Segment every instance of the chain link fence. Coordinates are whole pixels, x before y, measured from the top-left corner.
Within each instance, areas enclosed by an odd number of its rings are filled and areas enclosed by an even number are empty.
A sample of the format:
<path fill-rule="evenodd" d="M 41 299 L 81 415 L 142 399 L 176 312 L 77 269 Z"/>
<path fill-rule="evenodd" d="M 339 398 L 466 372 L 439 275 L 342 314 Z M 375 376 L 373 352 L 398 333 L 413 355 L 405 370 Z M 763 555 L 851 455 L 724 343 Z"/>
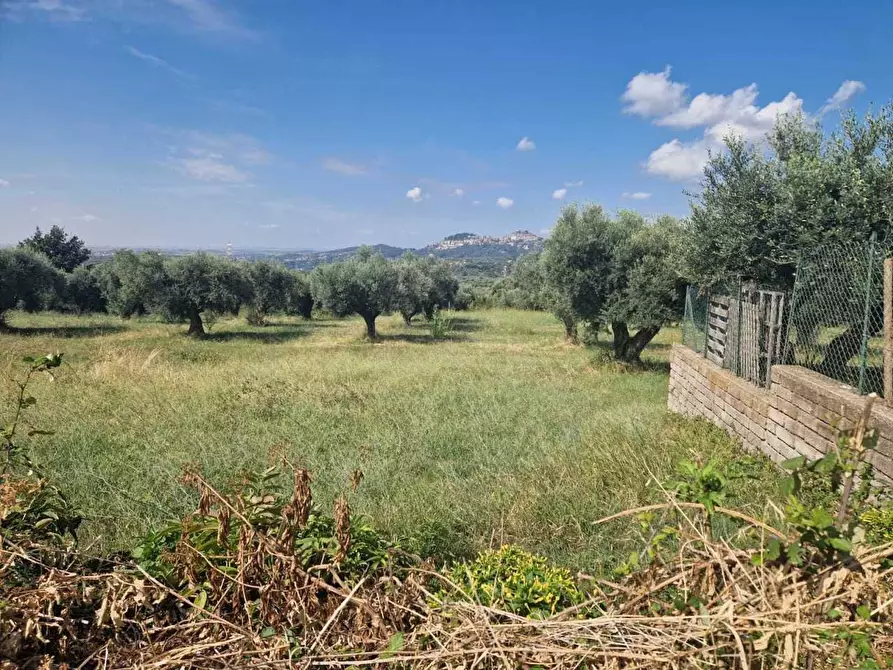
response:
<path fill-rule="evenodd" d="M 804 366 L 854 387 L 861 394 L 883 392 L 884 287 L 883 276 L 884 259 L 890 255 L 889 250 L 873 240 L 869 243 L 840 243 L 825 245 L 804 255 L 798 265 L 795 285 L 792 294 L 792 307 L 783 362 Z"/>
<path fill-rule="evenodd" d="M 873 392 L 884 394 L 884 259 L 890 257 L 891 249 L 872 240 L 868 243 L 838 243 L 822 246 L 803 254 L 797 266 L 796 278 L 793 287 L 765 287 L 742 281 L 707 287 L 690 286 L 687 292 L 682 330 L 684 344 L 739 376 L 767 388 L 771 383 L 771 366 L 777 363 L 801 365 L 851 386 L 861 394 Z"/>

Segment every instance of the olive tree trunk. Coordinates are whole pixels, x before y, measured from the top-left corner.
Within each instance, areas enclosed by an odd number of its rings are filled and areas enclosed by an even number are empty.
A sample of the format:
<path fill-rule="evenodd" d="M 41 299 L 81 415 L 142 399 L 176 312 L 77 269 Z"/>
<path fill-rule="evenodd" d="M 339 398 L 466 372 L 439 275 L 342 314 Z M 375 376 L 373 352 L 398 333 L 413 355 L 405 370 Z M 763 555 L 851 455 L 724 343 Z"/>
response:
<path fill-rule="evenodd" d="M 562 318 L 562 322 L 565 328 L 567 342 L 575 344 L 578 342 L 578 331 L 576 319 L 572 316 L 566 316 Z"/>
<path fill-rule="evenodd" d="M 197 337 L 201 337 L 205 335 L 205 332 L 200 312 L 198 309 L 191 309 L 189 312 L 189 328 L 187 332 L 187 336 Z"/>
<path fill-rule="evenodd" d="M 656 335 L 660 331 L 660 326 L 650 326 L 641 328 L 631 337 L 626 322 L 612 321 L 614 355 L 617 360 L 630 363 L 639 363 L 641 354 L 645 347 Z"/>
<path fill-rule="evenodd" d="M 373 340 L 377 337 L 376 328 L 376 319 L 379 314 L 361 314 L 365 322 L 367 331 L 367 335 L 368 339 Z"/>

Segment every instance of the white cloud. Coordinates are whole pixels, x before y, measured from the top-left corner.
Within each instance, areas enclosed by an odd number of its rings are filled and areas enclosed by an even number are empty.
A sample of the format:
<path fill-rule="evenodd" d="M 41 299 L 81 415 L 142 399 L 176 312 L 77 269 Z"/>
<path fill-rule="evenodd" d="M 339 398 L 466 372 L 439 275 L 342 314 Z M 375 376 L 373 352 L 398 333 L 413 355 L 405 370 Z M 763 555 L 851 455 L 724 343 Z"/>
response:
<path fill-rule="evenodd" d="M 125 51 L 136 58 L 148 63 L 153 66 L 166 70 L 178 77 L 185 78 L 192 78 L 192 76 L 184 71 L 170 65 L 168 62 L 161 58 L 141 51 L 132 46 L 126 45 Z"/>
<path fill-rule="evenodd" d="M 529 138 L 525 136 L 520 140 L 516 146 L 516 150 L 525 152 L 530 151 L 535 151 L 536 147 L 535 143 Z"/>
<path fill-rule="evenodd" d="M 95 222 L 101 220 L 97 215 L 87 213 L 79 216 L 72 217 L 72 220 L 87 222 Z"/>
<path fill-rule="evenodd" d="M 348 163 L 333 157 L 324 159 L 323 166 L 325 170 L 335 172 L 347 176 L 357 176 L 365 174 L 367 171 L 365 166 L 358 164 Z"/>
<path fill-rule="evenodd" d="M 280 228 L 280 224 L 276 223 L 270 223 L 268 224 L 260 224 L 257 226 L 259 229 L 266 230 L 271 230 Z"/>
<path fill-rule="evenodd" d="M 0 179 L 0 188 L 7 188 L 11 186 L 10 182 L 4 179 Z"/>
<path fill-rule="evenodd" d="M 565 182 L 564 187 L 569 188 L 579 187 L 583 185 L 583 180 L 578 180 L 576 181 L 571 181 Z"/>
<path fill-rule="evenodd" d="M 627 105 L 624 111 L 651 119 L 655 125 L 681 129 L 703 128 L 702 137 L 691 141 L 685 141 L 675 138 L 665 143 L 650 154 L 644 166 L 649 173 L 677 180 L 689 180 L 701 174 L 711 151 L 722 151 L 725 136 L 736 135 L 750 142 L 761 142 L 772 129 L 780 116 L 803 113 L 803 101 L 792 91 L 783 98 L 760 107 L 755 103 L 760 91 L 755 83 L 726 94 L 701 93 L 689 99 L 687 85 L 671 81 L 669 68 L 659 73 L 641 72 L 629 82 L 622 98 Z M 861 90 L 859 82 L 845 82 L 839 91 L 827 103 L 839 104 Z"/>
<path fill-rule="evenodd" d="M 552 195 L 552 199 L 558 200 L 562 200 L 566 196 L 567 192 L 567 188 L 560 188 L 553 191 Z"/>
<path fill-rule="evenodd" d="M 481 204 L 481 201 L 479 200 L 474 200 L 472 203 L 472 205 L 477 206 Z"/>
<path fill-rule="evenodd" d="M 80 2 L 72 2 L 68 0 L 12 0 L 5 3 L 0 3 L 0 9 L 4 9 L 6 13 L 13 18 L 21 18 L 28 13 L 34 14 L 43 13 L 50 21 L 75 22 L 87 20 L 87 10 Z"/>
<path fill-rule="evenodd" d="M 647 172 L 677 180 L 684 180 L 696 177 L 702 173 L 709 157 L 709 150 L 708 143 L 702 140 L 689 144 L 684 144 L 677 139 L 673 139 L 652 152 L 649 156 L 645 165 Z"/>
<path fill-rule="evenodd" d="M 702 93 L 696 96 L 685 106 L 681 106 L 668 114 L 655 120 L 655 124 L 679 128 L 690 128 L 711 125 L 756 110 L 752 106 L 758 95 L 758 86 L 754 83 L 744 88 L 737 89 L 730 95 Z"/>
<path fill-rule="evenodd" d="M 420 187 L 417 186 L 412 188 L 406 192 L 405 197 L 415 202 L 420 202 L 423 198 L 422 192 Z"/>
<path fill-rule="evenodd" d="M 828 99 L 823 107 L 819 110 L 818 114 L 822 115 L 830 111 L 839 109 L 849 101 L 850 99 L 866 90 L 866 86 L 863 82 L 854 80 L 845 80 L 835 93 Z"/>
<path fill-rule="evenodd" d="M 497 206 L 503 209 L 508 209 L 512 207 L 514 203 L 512 199 L 505 197 L 499 197 L 496 201 Z"/>
<path fill-rule="evenodd" d="M 206 32 L 226 33 L 230 35 L 245 38 L 256 38 L 257 34 L 241 25 L 233 14 L 222 10 L 213 0 L 166 0 L 167 3 L 182 10 L 186 13 L 195 29 Z"/>
<path fill-rule="evenodd" d="M 454 189 L 453 190 L 451 195 L 455 197 L 460 197 L 464 196 L 465 192 L 464 189 L 458 187 Z"/>
<path fill-rule="evenodd" d="M 247 181 L 250 175 L 233 165 L 222 162 L 219 157 L 207 156 L 206 157 L 177 159 L 172 162 L 178 170 L 185 175 L 197 180 L 211 182 L 238 183 Z"/>
<path fill-rule="evenodd" d="M 681 106 L 685 98 L 687 86 L 683 84 L 672 82 L 669 78 L 671 69 L 668 65 L 663 72 L 657 73 L 642 72 L 637 75 L 629 82 L 621 100 L 627 103 L 624 112 L 645 117 L 652 117 L 672 112 Z"/>
<path fill-rule="evenodd" d="M 652 194 L 647 192 L 622 192 L 622 197 L 626 199 L 639 200 L 645 200 L 650 198 Z"/>

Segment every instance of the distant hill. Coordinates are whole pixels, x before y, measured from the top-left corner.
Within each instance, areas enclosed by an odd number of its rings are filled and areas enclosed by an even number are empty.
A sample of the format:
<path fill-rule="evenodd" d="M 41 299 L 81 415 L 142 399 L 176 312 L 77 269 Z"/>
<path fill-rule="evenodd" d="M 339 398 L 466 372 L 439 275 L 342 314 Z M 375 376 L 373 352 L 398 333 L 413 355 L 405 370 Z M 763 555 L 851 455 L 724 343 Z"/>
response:
<path fill-rule="evenodd" d="M 522 255 L 541 251 L 545 239 L 528 231 L 516 231 L 504 236 L 482 236 L 467 232 L 450 235 L 439 241 L 418 249 L 403 248 L 386 245 L 374 245 L 373 249 L 389 259 L 398 258 L 407 251 L 426 256 L 430 255 L 448 260 L 456 264 L 459 277 L 502 276 L 512 261 Z M 358 246 L 327 251 L 279 252 L 273 256 L 291 268 L 310 270 L 318 265 L 346 259 L 355 254 Z"/>

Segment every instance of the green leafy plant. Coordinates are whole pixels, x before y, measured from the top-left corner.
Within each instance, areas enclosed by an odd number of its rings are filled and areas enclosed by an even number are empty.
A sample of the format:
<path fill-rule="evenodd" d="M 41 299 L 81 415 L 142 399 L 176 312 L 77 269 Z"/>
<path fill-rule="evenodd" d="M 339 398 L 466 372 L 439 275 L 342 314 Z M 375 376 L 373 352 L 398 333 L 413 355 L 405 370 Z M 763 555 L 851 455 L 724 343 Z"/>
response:
<path fill-rule="evenodd" d="M 761 556 L 754 557 L 758 561 L 785 561 L 814 571 L 851 558 L 854 538 L 869 497 L 871 471 L 864 468 L 868 453 L 876 447 L 878 438 L 876 431 L 868 427 L 872 407 L 875 397 L 872 393 L 868 398 L 861 417 L 854 429 L 838 430 L 835 448 L 819 459 L 810 461 L 804 455 L 784 461 L 781 466 L 791 473 L 782 486 L 787 496 L 786 519 L 797 535 L 793 542 L 772 537 Z M 804 481 L 817 476 L 828 483 L 829 499 L 838 499 L 836 515 L 825 504 L 814 505 L 804 495 Z M 860 473 L 869 478 L 868 483 L 857 486 L 857 477 Z"/>
<path fill-rule="evenodd" d="M 29 386 L 36 375 L 45 374 L 53 379 L 53 370 L 61 365 L 62 353 L 55 353 L 39 357 L 27 357 L 22 360 L 27 366 L 23 378 L 14 380 L 16 390 L 11 419 L 0 427 L 0 443 L 3 449 L 4 462 L 0 478 L 0 536 L 23 545 L 24 549 L 18 552 L 9 571 L 0 570 L 0 583 L 26 583 L 35 576 L 35 571 L 56 561 L 55 551 L 44 557 L 41 547 L 47 543 L 59 547 L 68 536 L 76 540 L 76 533 L 83 517 L 59 489 L 48 482 L 30 456 L 27 442 L 19 440 L 53 433 L 37 427 L 28 416 L 38 402 L 29 392 Z"/>
<path fill-rule="evenodd" d="M 505 609 L 520 615 L 538 618 L 550 615 L 584 601 L 585 595 L 576 585 L 568 569 L 549 565 L 547 559 L 513 546 L 505 546 L 498 550 L 489 550 L 482 553 L 473 562 L 456 565 L 448 574 L 449 579 L 467 596 L 484 605 Z"/>
<path fill-rule="evenodd" d="M 448 337 L 452 331 L 453 327 L 452 319 L 449 315 L 445 315 L 441 309 L 435 309 L 429 324 L 432 338 L 435 339 L 444 339 Z"/>

